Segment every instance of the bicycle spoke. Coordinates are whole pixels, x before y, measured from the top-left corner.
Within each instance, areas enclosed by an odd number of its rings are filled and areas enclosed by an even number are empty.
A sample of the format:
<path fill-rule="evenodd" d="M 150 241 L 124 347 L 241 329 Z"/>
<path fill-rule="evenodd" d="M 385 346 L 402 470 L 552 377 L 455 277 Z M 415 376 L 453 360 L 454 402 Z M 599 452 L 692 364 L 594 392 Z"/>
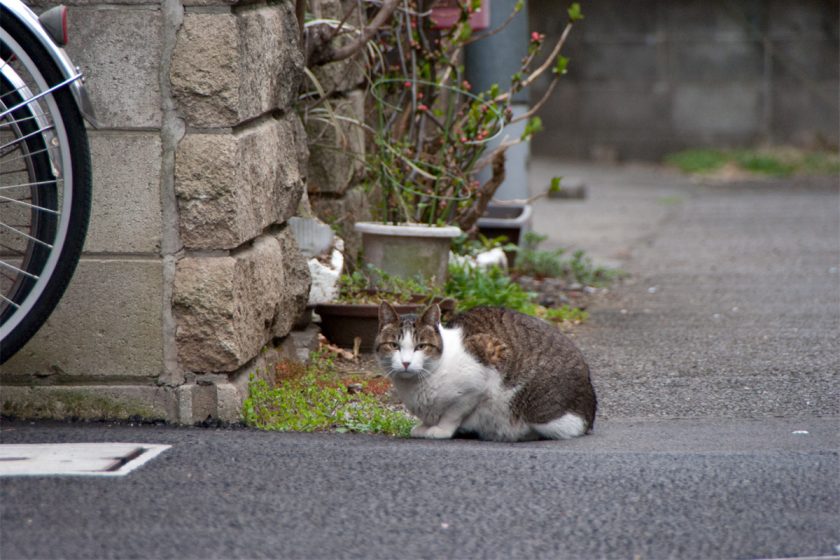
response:
<path fill-rule="evenodd" d="M 2 113 L 0 113 L 0 118 L 4 117 L 8 114 L 15 111 L 20 108 L 40 99 L 45 96 L 61 88 L 82 78 L 82 74 L 77 74 L 42 92 L 41 92 L 11 108 L 7 109 Z"/>
<path fill-rule="evenodd" d="M 46 181 L 43 181 L 27 183 L 23 183 L 14 185 L 6 186 L 0 186 L 0 190 L 6 190 L 18 188 L 23 187 L 27 187 L 47 185 L 54 185 L 56 182 L 56 180 L 50 180 Z M 0 199 L 4 199 L 9 200 L 5 197 L 0 196 Z"/>
<path fill-rule="evenodd" d="M 0 267 L 4 267 L 15 271 L 19 274 L 21 274 L 31 279 L 38 280 L 39 277 L 30 273 L 25 270 L 19 268 L 9 264 L 7 262 L 0 260 Z"/>
<path fill-rule="evenodd" d="M 10 299 L 1 294 L 0 295 L 0 299 L 1 299 L 10 305 L 11 305 L 17 309 L 21 306 Z"/>
<path fill-rule="evenodd" d="M 10 146 L 13 146 L 18 144 L 22 141 L 34 136 L 53 129 L 54 128 L 53 124 L 48 126 L 40 129 L 18 138 L 1 146 L 0 147 L 0 152 Z M 4 155 L 0 153 L 0 158 Z M 11 153 L 12 150 L 5 153 Z"/>
<path fill-rule="evenodd" d="M 53 246 L 24 232 L 17 229 L 1 222 L 0 223 L 0 228 L 4 228 L 17 234 L 20 236 L 37 243 L 52 250 Z"/>
<path fill-rule="evenodd" d="M 2 160 L 0 160 L 0 165 L 7 165 L 16 161 L 29 161 L 31 157 L 39 154 L 48 152 L 50 150 L 48 148 L 44 148 L 34 151 L 33 151 L 12 159 L 5 158 Z M 6 153 L 9 154 L 13 153 L 16 150 L 12 150 Z"/>
<path fill-rule="evenodd" d="M 12 198 L 0 195 L 0 201 L 4 201 L 23 206 L 39 211 L 49 213 L 57 216 L 61 214 L 59 211 L 36 205 L 25 202 L 22 200 Z"/>

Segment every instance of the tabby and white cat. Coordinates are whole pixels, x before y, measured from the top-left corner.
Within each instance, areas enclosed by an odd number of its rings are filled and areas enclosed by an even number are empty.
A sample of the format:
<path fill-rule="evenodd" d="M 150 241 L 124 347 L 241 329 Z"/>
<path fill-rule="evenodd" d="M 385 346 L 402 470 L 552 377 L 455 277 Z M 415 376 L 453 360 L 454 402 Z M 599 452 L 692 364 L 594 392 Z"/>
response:
<path fill-rule="evenodd" d="M 587 365 L 581 353 L 570 340 L 545 321 L 506 309 L 485 307 L 476 308 L 456 316 L 445 326 L 440 325 L 440 308 L 433 304 L 419 316 L 412 314 L 399 315 L 389 303 L 381 302 L 379 309 L 379 329 L 375 344 L 376 355 L 407 408 L 423 422 L 412 430 L 412 437 L 450 438 L 457 433 L 477 435 L 481 440 L 514 441 L 538 439 L 565 439 L 583 435 L 592 430 L 596 409 L 596 400 Z"/>

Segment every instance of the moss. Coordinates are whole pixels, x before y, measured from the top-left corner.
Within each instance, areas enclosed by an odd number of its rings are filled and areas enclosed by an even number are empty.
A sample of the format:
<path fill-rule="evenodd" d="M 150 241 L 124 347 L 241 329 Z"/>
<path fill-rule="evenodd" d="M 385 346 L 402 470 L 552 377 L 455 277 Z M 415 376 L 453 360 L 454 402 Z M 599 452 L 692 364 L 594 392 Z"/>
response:
<path fill-rule="evenodd" d="M 161 415 L 141 403 L 128 399 L 118 399 L 95 395 L 82 391 L 65 390 L 59 391 L 40 391 L 36 389 L 24 397 L 13 399 L 4 399 L 2 403 L 2 415 L 30 419 L 73 419 L 96 420 L 121 420 L 139 418 L 150 420 L 161 419 Z"/>

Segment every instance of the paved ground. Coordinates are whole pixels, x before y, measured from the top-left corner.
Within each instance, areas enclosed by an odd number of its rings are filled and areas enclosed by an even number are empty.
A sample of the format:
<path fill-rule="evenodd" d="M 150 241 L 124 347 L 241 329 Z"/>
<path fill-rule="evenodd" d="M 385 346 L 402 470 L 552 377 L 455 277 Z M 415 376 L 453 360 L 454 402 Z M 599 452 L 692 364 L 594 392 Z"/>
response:
<path fill-rule="evenodd" d="M 757 182 L 753 184 L 702 186 L 655 168 L 628 167 L 620 174 L 609 168 L 564 164 L 539 159 L 534 166 L 534 189 L 546 184 L 553 173 L 585 177 L 591 196 L 583 202 L 547 201 L 535 207 L 535 229 L 550 234 L 553 242 L 585 249 L 602 262 L 622 265 L 633 277 L 593 309 L 591 320 L 580 332 L 577 340 L 592 364 L 604 415 L 626 417 L 693 417 L 840 416 L 840 180 Z"/>
<path fill-rule="evenodd" d="M 0 479 L 0 559 L 25 558 L 769 558 L 840 555 L 840 354 L 837 350 L 840 309 L 840 220 L 837 187 L 781 185 L 701 187 L 672 175 L 639 167 L 618 170 L 541 161 L 534 163 L 535 186 L 553 174 L 584 175 L 591 191 L 585 202 L 543 202 L 537 206 L 536 228 L 552 235 L 552 242 L 581 246 L 602 261 L 620 262 L 634 276 L 592 309 L 592 319 L 575 337 L 592 364 L 602 407 L 594 435 L 572 441 L 501 444 L 465 441 L 430 442 L 344 434 L 276 434 L 251 431 L 2 422 L 1 443 L 103 441 L 170 443 L 174 447 L 125 479 L 40 478 Z"/>
<path fill-rule="evenodd" d="M 774 419 L 763 421 L 603 421 L 592 436 L 562 443 L 499 444 L 471 441 L 431 442 L 345 434 L 278 434 L 239 430 L 209 430 L 91 425 L 70 426 L 3 423 L 2 442 L 83 441 L 123 441 L 173 444 L 172 448 L 128 477 L 117 479 L 47 478 L 1 479 L 0 557 L 6 560 L 21 558 L 623 558 L 665 559 L 771 558 L 833 554 L 840 542 L 838 465 L 836 423 L 817 419 Z"/>

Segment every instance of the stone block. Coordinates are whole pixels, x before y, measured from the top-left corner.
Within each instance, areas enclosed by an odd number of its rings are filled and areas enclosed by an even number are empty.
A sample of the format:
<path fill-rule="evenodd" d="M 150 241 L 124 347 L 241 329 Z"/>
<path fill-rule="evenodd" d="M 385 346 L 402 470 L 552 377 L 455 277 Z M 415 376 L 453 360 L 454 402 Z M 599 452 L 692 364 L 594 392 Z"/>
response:
<path fill-rule="evenodd" d="M 708 139 L 714 137 L 724 140 L 728 137 L 743 137 L 758 133 L 761 116 L 761 90 L 756 84 L 746 83 L 716 83 L 699 85 L 681 84 L 675 87 L 673 97 L 672 116 L 674 128 L 677 133 L 690 134 L 702 139 Z"/>
<path fill-rule="evenodd" d="M 768 10 L 768 26 L 767 33 L 773 39 L 788 39 L 793 38 L 812 39 L 825 39 L 837 41 L 840 34 L 840 5 L 836 1 L 814 0 L 800 0 L 794 3 L 787 0 L 770 0 Z"/>
<path fill-rule="evenodd" d="M 658 64 L 658 51 L 663 46 L 650 42 L 639 41 L 630 43 L 610 43 L 606 42 L 597 44 L 595 48 L 589 48 L 585 57 L 576 57 L 572 54 L 566 54 L 570 59 L 570 76 L 573 80 L 578 73 L 583 80 L 603 82 L 608 81 L 641 82 L 651 83 L 664 78 Z M 575 69 L 575 74 L 571 74 L 571 69 Z"/>
<path fill-rule="evenodd" d="M 337 125 L 331 121 L 310 119 L 307 124 L 310 152 L 307 187 L 310 193 L 320 193 L 342 194 L 364 171 L 364 158 L 365 154 L 364 133 L 362 127 L 351 122 L 339 121 Z M 360 91 L 354 91 L 344 98 L 330 99 L 335 114 L 364 123 L 364 94 Z"/>
<path fill-rule="evenodd" d="M 176 339 L 180 364 L 184 369 L 197 372 L 233 372 L 257 355 L 263 346 L 292 322 L 287 318 L 296 313 L 301 299 L 305 302 L 308 291 L 304 294 L 295 259 L 301 258 L 285 236 L 264 235 L 255 239 L 252 246 L 231 256 L 215 257 L 206 256 L 186 257 L 177 262 L 173 300 L 173 310 L 176 322 Z"/>
<path fill-rule="evenodd" d="M 837 123 L 840 118 L 840 103 L 836 81 L 814 82 L 807 89 L 798 83 L 775 83 L 772 94 L 772 137 L 808 147 L 824 147 L 828 145 L 837 146 L 840 140 Z"/>
<path fill-rule="evenodd" d="M 58 381 L 76 378 L 157 378 L 163 371 L 162 297 L 163 293 L 163 261 L 156 259 L 103 259 L 83 257 L 68 288 L 56 309 L 34 338 L 2 366 L 2 376 L 20 376 L 33 375 Z"/>
<path fill-rule="evenodd" d="M 161 163 L 161 143 L 159 134 L 153 133 L 100 132 L 91 130 L 89 136 L 93 169 L 93 197 L 90 223 L 85 245 L 85 252 L 104 252 L 159 253 L 161 244 L 161 206 L 160 185 Z"/>
<path fill-rule="evenodd" d="M 764 54 L 761 44 L 754 41 L 733 41 L 709 43 L 697 42 L 686 42 L 677 40 L 670 44 L 670 53 L 668 58 L 671 66 L 670 75 L 674 81 L 691 83 L 716 81 L 723 82 L 754 80 L 761 80 L 764 72 Z"/>
<path fill-rule="evenodd" d="M 305 154 L 305 141 L 302 128 L 296 115 L 289 115 L 281 120 L 269 119 L 231 134 L 188 133 L 179 144 L 176 153 L 175 188 L 179 206 L 181 239 L 186 248 L 227 249 L 236 247 L 259 234 L 271 223 L 281 223 L 294 214 L 303 191 L 303 172 L 301 164 Z"/>
<path fill-rule="evenodd" d="M 666 91 L 660 91 L 655 87 L 645 84 L 630 84 L 623 82 L 610 82 L 602 84 L 588 84 L 583 88 L 580 104 L 580 122 L 588 129 L 644 130 L 657 129 L 661 130 L 668 125 L 667 121 L 669 98 Z"/>
<path fill-rule="evenodd" d="M 365 68 L 364 53 L 360 52 L 350 58 L 312 68 L 313 73 L 321 88 L 328 93 L 337 93 L 350 91 L 356 88 L 365 81 Z M 340 21 L 344 19 L 345 14 L 356 6 L 356 2 L 345 0 L 318 0 L 309 3 L 315 17 L 333 19 Z M 361 22 L 355 9 L 347 20 L 348 24 L 358 28 Z M 340 47 L 354 40 L 350 37 L 340 37 L 335 40 L 335 46 Z M 308 89 L 315 89 L 313 84 L 307 82 L 304 87 Z"/>
<path fill-rule="evenodd" d="M 765 2 L 738 2 L 727 5 L 720 3 L 710 3 L 704 0 L 686 0 L 679 2 L 659 2 L 661 22 L 659 27 L 671 36 L 683 41 L 698 41 L 712 44 L 723 41 L 749 41 L 752 37 L 752 28 L 763 29 L 767 15 L 767 7 Z"/>
<path fill-rule="evenodd" d="M 69 11 L 68 20 L 70 41 L 66 49 L 73 62 L 81 67 L 86 77 L 88 89 L 100 128 L 160 128 L 162 119 L 159 71 L 162 54 L 162 18 L 159 6 L 130 6 L 118 10 L 102 7 L 77 7 Z"/>
<path fill-rule="evenodd" d="M 186 13 L 182 25 L 177 34 L 170 73 L 173 95 L 188 124 L 194 127 L 230 127 L 278 108 L 284 108 L 290 104 L 299 87 L 303 65 L 295 16 L 288 2 L 234 14 L 229 12 Z"/>
<path fill-rule="evenodd" d="M 160 386 L 148 385 L 88 385 L 54 386 L 12 386 L 4 385 L 0 391 L 0 413 L 20 418 L 44 419 L 123 420 L 135 419 L 177 421 L 177 406 L 175 396 L 171 390 Z"/>
<path fill-rule="evenodd" d="M 787 81 L 800 83 L 804 80 L 813 81 L 821 81 L 834 80 L 836 84 L 840 74 L 840 50 L 837 39 L 816 39 L 808 37 L 794 40 L 778 40 L 773 42 L 772 74 L 775 81 Z"/>

